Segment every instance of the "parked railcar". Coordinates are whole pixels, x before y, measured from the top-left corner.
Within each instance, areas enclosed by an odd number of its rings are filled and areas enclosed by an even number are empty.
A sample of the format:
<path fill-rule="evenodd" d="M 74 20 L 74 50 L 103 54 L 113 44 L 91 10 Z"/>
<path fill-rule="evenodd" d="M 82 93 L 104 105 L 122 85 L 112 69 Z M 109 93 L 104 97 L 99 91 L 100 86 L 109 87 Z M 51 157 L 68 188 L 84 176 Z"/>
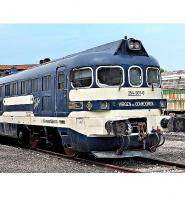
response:
<path fill-rule="evenodd" d="M 167 115 L 171 114 L 172 116 L 169 122 L 168 127 L 169 131 L 172 131 L 181 132 L 185 131 L 185 84 L 185 71 L 183 70 L 177 70 L 179 71 L 165 72 L 162 75 L 162 92 L 163 98 L 166 98 L 167 100 L 167 107 L 168 108 L 164 109 L 164 114 L 168 114 Z"/>
<path fill-rule="evenodd" d="M 161 133 L 163 129 L 161 126 L 161 109 L 166 107 L 166 100 L 161 98 L 160 69 L 158 62 L 151 56 L 149 56 L 141 42 L 132 38 L 128 39 L 126 38 L 103 45 L 53 61 L 45 63 L 31 69 L 16 73 L 0 79 L 0 134 L 18 138 L 19 142 L 25 145 L 29 145 L 34 148 L 43 143 L 49 146 L 60 145 L 68 155 L 73 156 L 78 152 L 91 153 L 98 157 L 122 157 L 144 155 L 154 150 L 163 143 Z M 163 124 L 164 129 L 167 126 Z"/>
<path fill-rule="evenodd" d="M 165 110 L 165 111 L 167 114 L 172 113 L 180 114 L 185 113 L 185 71 L 181 70 L 177 71 L 171 72 L 164 72 L 162 75 L 162 91 L 163 97 L 167 99 L 167 107 Z"/>

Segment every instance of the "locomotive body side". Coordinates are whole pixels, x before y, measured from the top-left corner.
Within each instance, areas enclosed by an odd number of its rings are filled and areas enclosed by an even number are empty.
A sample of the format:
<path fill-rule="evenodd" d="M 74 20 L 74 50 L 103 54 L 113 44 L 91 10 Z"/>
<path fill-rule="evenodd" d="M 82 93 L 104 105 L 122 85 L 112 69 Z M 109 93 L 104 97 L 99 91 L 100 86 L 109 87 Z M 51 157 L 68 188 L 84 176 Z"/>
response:
<path fill-rule="evenodd" d="M 146 144 L 146 150 L 159 144 L 159 137 L 156 133 L 157 129 L 163 129 L 160 125 L 161 119 L 161 109 L 166 106 L 166 101 L 161 98 L 161 92 L 159 66 L 158 62 L 153 58 L 148 56 L 143 46 L 139 53 L 126 52 L 126 48 L 127 40 L 122 40 L 110 44 L 107 52 L 104 51 L 102 47 L 92 49 L 82 53 L 71 56 L 28 70 L 11 75 L 0 79 L 0 105 L 1 110 L 0 123 L 1 135 L 7 135 L 13 137 L 17 137 L 22 143 L 30 143 L 34 148 L 40 141 L 49 144 L 61 143 L 66 152 L 92 152 L 98 156 L 97 152 L 101 152 L 114 151 L 126 145 L 125 151 L 143 148 L 143 140 L 139 140 L 140 123 L 144 126 L 143 132 L 147 133 Z"/>

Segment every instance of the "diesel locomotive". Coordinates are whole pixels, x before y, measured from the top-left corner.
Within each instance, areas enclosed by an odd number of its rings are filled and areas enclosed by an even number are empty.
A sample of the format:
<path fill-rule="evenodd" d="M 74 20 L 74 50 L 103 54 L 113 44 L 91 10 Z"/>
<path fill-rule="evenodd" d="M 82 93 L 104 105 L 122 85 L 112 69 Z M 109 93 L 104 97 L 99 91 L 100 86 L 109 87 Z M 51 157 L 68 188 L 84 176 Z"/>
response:
<path fill-rule="evenodd" d="M 161 126 L 162 117 L 160 111 L 166 107 L 166 100 L 161 98 L 161 89 L 160 66 L 156 59 L 149 55 L 140 41 L 132 38 L 125 38 L 120 40 L 89 49 L 82 52 L 63 57 L 59 59 L 43 63 L 30 69 L 13 74 L 0 78 L 0 134 L 15 138 L 23 145 L 28 145 L 34 148 L 42 144 L 51 147 L 57 145 L 69 156 L 75 156 L 78 152 L 85 153 L 89 153 L 101 158 L 141 156 L 153 152 L 164 143 L 163 131 L 166 126 L 162 122 L 163 128 Z"/>

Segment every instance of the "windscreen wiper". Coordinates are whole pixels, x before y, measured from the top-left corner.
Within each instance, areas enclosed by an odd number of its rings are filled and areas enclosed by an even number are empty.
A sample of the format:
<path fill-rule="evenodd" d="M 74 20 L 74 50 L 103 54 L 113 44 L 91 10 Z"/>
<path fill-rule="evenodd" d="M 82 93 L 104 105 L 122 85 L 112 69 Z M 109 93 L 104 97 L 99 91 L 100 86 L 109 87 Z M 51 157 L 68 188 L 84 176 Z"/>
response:
<path fill-rule="evenodd" d="M 120 92 L 122 81 L 123 83 L 123 75 L 121 75 L 119 86 L 119 90 Z"/>

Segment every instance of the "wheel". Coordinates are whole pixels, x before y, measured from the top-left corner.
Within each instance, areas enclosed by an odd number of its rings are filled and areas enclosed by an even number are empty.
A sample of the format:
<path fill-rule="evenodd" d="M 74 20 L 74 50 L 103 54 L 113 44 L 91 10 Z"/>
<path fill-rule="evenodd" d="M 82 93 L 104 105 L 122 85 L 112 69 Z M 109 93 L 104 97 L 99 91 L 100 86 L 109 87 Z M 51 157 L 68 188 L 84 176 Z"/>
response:
<path fill-rule="evenodd" d="M 69 157 L 75 157 L 77 154 L 78 153 L 71 148 L 72 147 L 65 146 L 63 147 L 65 154 Z"/>
<path fill-rule="evenodd" d="M 29 146 L 33 149 L 37 148 L 39 142 L 39 138 L 38 134 L 36 134 L 30 133 L 29 138 Z"/>
<path fill-rule="evenodd" d="M 28 138 L 26 134 L 21 130 L 19 130 L 17 134 L 18 139 L 18 143 L 22 146 L 27 146 L 28 142 Z"/>

